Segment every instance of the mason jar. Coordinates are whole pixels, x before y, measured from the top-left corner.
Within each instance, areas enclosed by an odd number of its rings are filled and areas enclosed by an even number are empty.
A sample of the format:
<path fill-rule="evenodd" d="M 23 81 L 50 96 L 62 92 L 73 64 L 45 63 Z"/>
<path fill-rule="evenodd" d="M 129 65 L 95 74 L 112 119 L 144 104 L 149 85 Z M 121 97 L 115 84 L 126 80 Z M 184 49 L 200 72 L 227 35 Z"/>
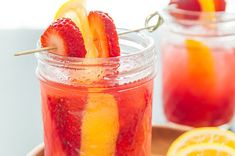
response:
<path fill-rule="evenodd" d="M 165 116 L 169 122 L 182 125 L 186 125 L 194 127 L 215 126 L 223 126 L 228 127 L 232 120 L 234 115 L 235 99 L 235 43 L 235 14 L 233 13 L 222 12 L 212 13 L 187 11 L 176 8 L 174 5 L 170 5 L 164 12 L 165 18 L 165 23 L 166 31 L 161 42 L 163 85 L 163 104 Z"/>
<path fill-rule="evenodd" d="M 44 129 L 45 156 L 62 156 L 72 156 L 76 155 L 85 156 L 119 156 L 123 155 L 144 156 L 150 156 L 151 150 L 151 126 L 153 87 L 153 80 L 156 74 L 156 70 L 155 66 L 156 60 L 156 54 L 153 39 L 140 33 L 133 33 L 119 36 L 119 40 L 121 49 L 121 56 L 108 58 L 76 58 L 60 56 L 48 52 L 38 53 L 36 56 L 38 60 L 37 73 L 40 83 L 41 88 L 42 110 Z"/>

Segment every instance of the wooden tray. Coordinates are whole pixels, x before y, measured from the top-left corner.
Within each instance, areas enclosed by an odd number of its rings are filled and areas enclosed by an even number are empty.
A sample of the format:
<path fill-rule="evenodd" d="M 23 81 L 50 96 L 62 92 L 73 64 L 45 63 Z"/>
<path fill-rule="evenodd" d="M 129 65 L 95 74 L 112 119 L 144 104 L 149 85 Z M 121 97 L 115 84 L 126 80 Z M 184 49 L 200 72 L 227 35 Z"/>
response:
<path fill-rule="evenodd" d="M 152 139 L 152 156 L 165 156 L 168 148 L 171 143 L 180 135 L 186 131 L 191 129 L 189 127 L 169 126 L 161 126 L 157 125 L 159 126 L 153 126 L 152 134 L 153 132 Z M 44 145 L 42 144 L 33 149 L 27 156 L 44 156 L 43 151 Z"/>

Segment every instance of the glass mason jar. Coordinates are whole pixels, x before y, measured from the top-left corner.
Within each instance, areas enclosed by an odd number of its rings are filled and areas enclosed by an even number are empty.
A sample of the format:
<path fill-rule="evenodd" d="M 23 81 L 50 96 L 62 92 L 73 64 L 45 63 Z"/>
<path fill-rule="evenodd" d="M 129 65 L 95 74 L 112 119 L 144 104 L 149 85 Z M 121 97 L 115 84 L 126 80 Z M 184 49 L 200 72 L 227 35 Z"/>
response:
<path fill-rule="evenodd" d="M 112 155 L 150 156 L 151 148 L 151 122 L 152 106 L 153 80 L 156 74 L 155 64 L 156 56 L 153 40 L 139 33 L 134 33 L 120 36 L 119 40 L 121 48 L 121 52 L 122 56 L 109 58 L 73 58 L 60 56 L 46 52 L 36 54 L 38 60 L 37 75 L 40 81 L 42 102 L 42 110 L 44 130 L 45 156 L 61 156 L 114 156 Z"/>
<path fill-rule="evenodd" d="M 226 12 L 210 13 L 194 12 L 177 9 L 175 6 L 169 6 L 165 11 L 165 19 L 167 30 L 163 38 L 161 45 L 162 58 L 163 76 L 163 105 L 166 118 L 169 122 L 184 125 L 196 127 L 213 126 L 224 126 L 229 124 L 233 119 L 235 103 L 235 71 L 235 14 L 225 13 Z"/>

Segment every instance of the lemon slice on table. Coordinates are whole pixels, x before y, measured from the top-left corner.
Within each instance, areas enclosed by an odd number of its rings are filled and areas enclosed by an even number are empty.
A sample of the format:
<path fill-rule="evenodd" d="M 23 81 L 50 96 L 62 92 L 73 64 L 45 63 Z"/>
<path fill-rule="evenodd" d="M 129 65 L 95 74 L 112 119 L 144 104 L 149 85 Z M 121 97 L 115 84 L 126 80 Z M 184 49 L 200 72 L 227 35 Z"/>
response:
<path fill-rule="evenodd" d="M 235 148 L 235 134 L 232 132 L 226 130 L 222 130 L 218 128 L 199 128 L 195 129 L 185 133 L 175 140 L 170 147 L 168 151 L 167 156 L 176 156 L 176 155 L 180 150 L 188 148 L 191 146 L 207 143 L 215 143 L 233 148 L 234 150 Z"/>
<path fill-rule="evenodd" d="M 235 149 L 234 149 L 230 147 L 215 143 L 201 143 L 203 144 L 198 144 L 187 147 L 181 150 L 175 155 L 173 156 L 235 156 Z"/>
<path fill-rule="evenodd" d="M 90 28 L 87 15 L 86 4 L 86 0 L 69 0 L 60 7 L 56 13 L 55 17 L 53 18 L 57 19 L 62 17 L 69 18 L 78 26 L 82 34 L 84 40 L 85 48 L 86 46 L 87 53 L 86 57 L 93 57 L 97 56 L 97 50 L 93 42 L 93 38 Z"/>

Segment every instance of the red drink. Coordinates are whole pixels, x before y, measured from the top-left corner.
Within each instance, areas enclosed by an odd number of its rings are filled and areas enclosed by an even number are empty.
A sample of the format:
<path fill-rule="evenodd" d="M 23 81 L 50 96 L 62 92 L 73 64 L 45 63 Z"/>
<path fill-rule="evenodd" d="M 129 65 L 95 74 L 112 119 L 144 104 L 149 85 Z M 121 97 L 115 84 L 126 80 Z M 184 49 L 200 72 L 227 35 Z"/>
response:
<path fill-rule="evenodd" d="M 42 104 L 44 127 L 45 142 L 47 151 L 46 155 L 51 156 L 58 155 L 55 153 L 59 153 L 62 155 L 76 156 L 79 154 L 78 149 L 84 149 L 84 150 L 90 148 L 87 155 L 94 153 L 100 149 L 98 148 L 104 149 L 103 154 L 110 156 L 115 153 L 118 156 L 149 156 L 151 135 L 151 114 L 152 92 L 153 80 L 146 82 L 143 80 L 138 82 L 121 86 L 102 88 L 93 88 L 88 90 L 84 88 L 58 84 L 46 81 L 41 81 L 42 100 Z M 95 117 L 110 118 L 104 123 L 92 123 L 95 125 L 89 125 L 96 128 L 94 137 L 104 137 L 107 135 L 109 142 L 105 145 L 98 139 L 90 142 L 96 142 L 101 144 L 85 144 L 82 139 L 86 138 L 83 133 L 93 134 L 90 132 L 86 132 L 87 130 L 83 125 L 85 121 L 84 118 L 86 111 L 92 112 L 86 109 L 92 109 Z M 106 132 L 106 134 L 101 130 L 106 128 L 99 126 L 104 126 L 112 130 L 114 132 Z M 92 104 L 94 108 L 86 108 L 88 101 L 93 102 Z M 115 112 L 117 112 L 117 118 L 114 117 Z M 103 125 L 108 123 L 112 125 Z"/>
<path fill-rule="evenodd" d="M 163 50 L 163 98 L 165 113 L 168 120 L 174 123 L 188 125 L 196 127 L 207 126 L 220 126 L 228 123 L 232 120 L 234 113 L 234 79 L 235 75 L 234 71 L 235 65 L 235 54 L 232 49 L 216 48 L 211 48 L 208 53 L 204 52 L 196 47 L 191 47 L 191 51 L 195 52 L 190 54 L 189 48 L 182 44 L 170 45 L 168 44 Z"/>

